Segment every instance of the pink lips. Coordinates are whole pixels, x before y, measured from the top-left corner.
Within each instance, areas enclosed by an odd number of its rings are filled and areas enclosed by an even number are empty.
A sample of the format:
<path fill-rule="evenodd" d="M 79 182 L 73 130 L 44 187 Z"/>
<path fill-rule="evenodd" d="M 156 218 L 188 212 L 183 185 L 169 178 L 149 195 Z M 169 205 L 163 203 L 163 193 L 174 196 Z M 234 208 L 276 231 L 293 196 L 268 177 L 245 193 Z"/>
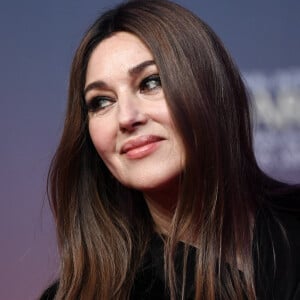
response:
<path fill-rule="evenodd" d="M 154 151 L 155 151 L 158 146 L 159 142 L 163 140 L 163 138 L 157 136 L 149 135 L 145 135 L 130 140 L 125 143 L 122 147 L 120 152 L 121 154 L 125 154 L 128 158 L 133 159 L 143 158 L 144 157 L 150 154 Z"/>

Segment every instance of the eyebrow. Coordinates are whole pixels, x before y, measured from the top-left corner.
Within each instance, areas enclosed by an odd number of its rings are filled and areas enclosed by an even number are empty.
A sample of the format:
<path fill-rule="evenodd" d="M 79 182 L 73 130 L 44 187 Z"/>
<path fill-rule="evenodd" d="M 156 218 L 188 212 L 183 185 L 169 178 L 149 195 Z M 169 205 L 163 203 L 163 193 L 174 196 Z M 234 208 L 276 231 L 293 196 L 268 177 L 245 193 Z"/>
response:
<path fill-rule="evenodd" d="M 103 89 L 107 88 L 107 84 L 105 82 L 98 80 L 100 81 L 95 81 L 91 83 L 88 85 L 87 86 L 84 90 L 83 95 L 84 93 L 84 97 L 85 97 L 87 93 L 91 90 L 96 89 Z"/>
<path fill-rule="evenodd" d="M 154 60 L 149 60 L 145 61 L 129 69 L 128 73 L 132 76 L 137 75 L 142 72 L 145 68 L 151 65 L 155 65 L 155 64 Z"/>
<path fill-rule="evenodd" d="M 148 60 L 143 62 L 129 69 L 128 72 L 130 76 L 135 76 L 139 74 L 147 67 L 151 65 L 155 65 L 155 61 L 153 60 Z M 108 88 L 108 86 L 104 81 L 98 80 L 99 81 L 95 81 L 87 85 L 87 86 L 84 90 L 83 94 L 84 94 L 85 97 L 86 95 L 90 90 L 97 89 Z"/>

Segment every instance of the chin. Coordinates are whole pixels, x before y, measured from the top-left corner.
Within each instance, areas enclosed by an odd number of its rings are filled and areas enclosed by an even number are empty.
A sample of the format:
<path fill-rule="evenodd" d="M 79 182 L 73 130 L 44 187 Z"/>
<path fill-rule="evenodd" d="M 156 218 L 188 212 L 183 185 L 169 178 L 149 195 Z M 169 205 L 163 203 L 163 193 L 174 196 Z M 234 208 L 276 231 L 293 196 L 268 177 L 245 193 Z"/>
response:
<path fill-rule="evenodd" d="M 143 193 L 164 192 L 172 192 L 177 190 L 178 188 L 180 177 L 177 173 L 176 176 L 173 176 L 168 178 L 164 178 L 164 179 L 156 177 L 151 179 L 145 180 L 141 180 L 133 182 L 123 182 L 122 184 L 130 188 L 132 188 L 139 191 Z"/>

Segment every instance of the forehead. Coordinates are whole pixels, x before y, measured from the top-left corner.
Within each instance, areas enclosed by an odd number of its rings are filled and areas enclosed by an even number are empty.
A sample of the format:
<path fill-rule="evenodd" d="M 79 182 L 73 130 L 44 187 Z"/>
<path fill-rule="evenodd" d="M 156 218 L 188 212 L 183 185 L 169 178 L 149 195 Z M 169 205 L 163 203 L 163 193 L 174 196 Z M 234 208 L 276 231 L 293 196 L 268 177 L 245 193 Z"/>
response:
<path fill-rule="evenodd" d="M 100 42 L 93 51 L 90 58 L 88 63 L 87 76 L 88 77 L 95 71 L 117 68 L 121 69 L 126 68 L 130 68 L 144 60 L 148 60 L 153 59 L 153 55 L 146 45 L 135 35 L 127 32 L 118 32 Z"/>

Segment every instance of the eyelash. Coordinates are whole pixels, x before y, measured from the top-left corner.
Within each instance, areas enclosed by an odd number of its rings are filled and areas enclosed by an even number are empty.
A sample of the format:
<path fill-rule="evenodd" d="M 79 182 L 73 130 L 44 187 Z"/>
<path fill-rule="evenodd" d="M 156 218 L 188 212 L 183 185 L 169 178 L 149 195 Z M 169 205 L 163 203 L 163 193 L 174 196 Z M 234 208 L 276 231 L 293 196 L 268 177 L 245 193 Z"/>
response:
<path fill-rule="evenodd" d="M 151 75 L 142 80 L 142 82 L 140 84 L 140 90 L 143 94 L 144 93 L 148 91 L 152 91 L 159 87 L 161 87 L 161 83 L 160 76 L 158 74 L 154 74 L 152 75 Z M 154 81 L 155 85 L 154 87 L 149 86 L 150 83 L 153 83 Z"/>
<path fill-rule="evenodd" d="M 87 108 L 89 112 L 95 112 L 103 110 L 113 104 L 116 100 L 113 98 L 106 96 L 96 96 L 90 100 L 86 105 Z M 139 89 L 142 94 L 149 93 L 161 87 L 161 83 L 160 76 L 157 74 L 153 74 L 143 79 L 139 85 Z M 150 86 L 154 84 L 154 86 Z"/>
<path fill-rule="evenodd" d="M 115 102 L 116 101 L 112 98 L 105 96 L 96 96 L 90 100 L 88 104 L 86 105 L 89 112 L 95 112 L 103 110 L 107 107 L 111 105 L 111 104 Z M 105 106 L 105 102 L 107 103 Z"/>

